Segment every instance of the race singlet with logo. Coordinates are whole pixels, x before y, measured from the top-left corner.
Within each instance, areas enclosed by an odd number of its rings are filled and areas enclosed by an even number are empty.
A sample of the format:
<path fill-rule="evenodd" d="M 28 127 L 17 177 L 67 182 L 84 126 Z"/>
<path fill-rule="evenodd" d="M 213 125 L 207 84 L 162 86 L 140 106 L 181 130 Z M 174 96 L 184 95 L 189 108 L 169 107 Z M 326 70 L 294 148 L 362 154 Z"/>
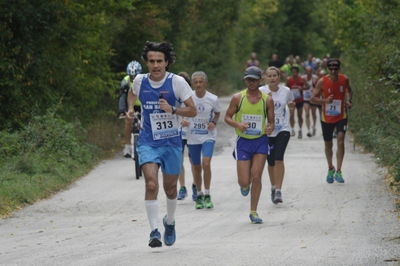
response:
<path fill-rule="evenodd" d="M 140 89 L 139 98 L 142 104 L 142 127 L 139 134 L 139 145 L 159 146 L 163 145 L 182 146 L 180 125 L 177 115 L 165 112 L 160 109 L 159 100 L 161 96 L 172 106 L 177 106 L 177 101 L 173 90 L 172 83 L 173 74 L 167 72 L 167 76 L 163 84 L 158 88 L 153 88 L 150 83 L 148 75 L 144 75 L 142 81 Z"/>
<path fill-rule="evenodd" d="M 265 134 L 266 112 L 266 101 L 269 96 L 267 94 L 261 93 L 261 98 L 258 102 L 253 104 L 248 100 L 247 95 L 247 89 L 241 91 L 241 98 L 238 110 L 235 116 L 235 121 L 242 123 L 248 123 L 248 128 L 243 132 L 236 128 L 236 134 L 241 137 L 252 139 L 258 138 Z"/>
<path fill-rule="evenodd" d="M 347 115 L 345 111 L 344 104 L 345 97 L 347 89 L 347 79 L 344 75 L 340 74 L 337 81 L 333 81 L 327 76 L 323 76 L 323 86 L 321 91 L 323 98 L 327 98 L 331 95 L 333 95 L 333 100 L 331 103 L 327 103 L 322 105 L 323 108 L 322 113 L 322 121 L 326 123 L 335 123 L 343 119 L 347 118 Z"/>

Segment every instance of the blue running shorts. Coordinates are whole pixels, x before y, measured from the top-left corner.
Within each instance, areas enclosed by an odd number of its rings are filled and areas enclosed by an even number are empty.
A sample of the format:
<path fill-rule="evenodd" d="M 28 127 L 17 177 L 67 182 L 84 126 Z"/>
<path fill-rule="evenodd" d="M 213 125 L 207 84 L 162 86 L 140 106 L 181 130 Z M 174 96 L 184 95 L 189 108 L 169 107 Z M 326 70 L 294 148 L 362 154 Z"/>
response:
<path fill-rule="evenodd" d="M 188 144 L 189 152 L 189 156 L 193 165 L 200 165 L 201 163 L 201 155 L 204 157 L 212 157 L 214 149 L 215 144 L 215 140 L 208 140 L 201 144 Z"/>
<path fill-rule="evenodd" d="M 182 165 L 182 146 L 177 147 L 173 146 L 162 146 L 156 147 L 145 145 L 139 145 L 137 149 L 138 149 L 139 159 L 139 164 L 142 165 L 146 163 L 156 163 L 160 165 L 163 173 L 173 175 L 177 175 L 180 173 Z"/>
<path fill-rule="evenodd" d="M 235 149 L 233 155 L 236 160 L 251 160 L 254 154 L 262 154 L 269 155 L 268 136 L 264 135 L 260 137 L 255 139 L 247 139 L 242 137 L 238 137 L 236 141 Z"/>

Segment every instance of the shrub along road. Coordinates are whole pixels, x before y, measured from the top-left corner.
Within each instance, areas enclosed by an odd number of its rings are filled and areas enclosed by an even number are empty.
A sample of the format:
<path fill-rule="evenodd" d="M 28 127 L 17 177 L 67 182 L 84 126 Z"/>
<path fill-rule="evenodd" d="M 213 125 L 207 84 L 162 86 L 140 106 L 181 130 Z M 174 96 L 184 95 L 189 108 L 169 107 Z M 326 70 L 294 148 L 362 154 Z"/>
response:
<path fill-rule="evenodd" d="M 347 140 L 344 168 L 345 185 L 325 183 L 326 166 L 320 129 L 316 137 L 303 139 L 291 138 L 286 155 L 286 174 L 283 191 L 283 204 L 276 206 L 271 203 L 267 170 L 262 177 L 264 185 L 259 206 L 259 214 L 265 220 L 263 225 L 252 225 L 248 220 L 249 198 L 241 197 L 236 179 L 236 166 L 231 154 L 234 137 L 233 130 L 221 122 L 216 153 L 212 163 L 213 170 L 212 193 L 215 208 L 211 210 L 195 210 L 193 202 L 188 198 L 177 203 L 177 241 L 174 246 L 152 249 L 147 246 L 149 229 L 144 207 L 144 181 L 133 179 L 133 162 L 118 155 L 115 159 L 104 161 L 89 174 L 76 182 L 66 190 L 15 213 L 9 218 L 0 221 L 0 264 L 7 265 L 167 265 L 395 265 L 400 258 L 400 227 L 398 218 L 394 210 L 393 200 L 384 183 L 384 170 L 377 167 L 372 156 L 352 149 L 352 144 Z M 160 218 L 165 210 L 165 194 L 160 190 Z M 186 156 L 187 184 L 191 184 L 190 167 Z M 223 106 L 228 105 L 228 100 L 223 98 Z"/>

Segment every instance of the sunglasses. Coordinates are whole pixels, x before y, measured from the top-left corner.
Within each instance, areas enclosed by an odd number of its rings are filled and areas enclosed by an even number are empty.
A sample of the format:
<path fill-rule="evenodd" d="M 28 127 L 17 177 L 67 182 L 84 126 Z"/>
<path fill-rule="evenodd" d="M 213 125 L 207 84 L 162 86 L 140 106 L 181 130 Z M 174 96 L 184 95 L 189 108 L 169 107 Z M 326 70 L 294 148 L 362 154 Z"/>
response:
<path fill-rule="evenodd" d="M 329 65 L 328 66 L 327 65 L 328 69 L 333 70 L 338 70 L 339 69 L 339 65 L 335 65 L 337 64 L 333 65 Z"/>

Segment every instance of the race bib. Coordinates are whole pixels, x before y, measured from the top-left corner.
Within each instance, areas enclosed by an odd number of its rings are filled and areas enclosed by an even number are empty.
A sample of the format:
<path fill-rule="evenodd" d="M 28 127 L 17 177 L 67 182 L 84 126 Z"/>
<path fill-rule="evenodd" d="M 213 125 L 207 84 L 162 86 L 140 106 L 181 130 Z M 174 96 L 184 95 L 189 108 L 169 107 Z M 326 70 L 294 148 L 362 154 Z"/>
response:
<path fill-rule="evenodd" d="M 331 103 L 327 103 L 325 107 L 326 107 L 325 111 L 326 115 L 331 116 L 337 116 L 341 114 L 341 105 L 342 101 L 340 100 L 333 100 L 333 102 Z"/>
<path fill-rule="evenodd" d="M 174 137 L 179 136 L 179 129 L 178 120 L 175 114 L 174 115 L 169 113 L 154 113 L 150 114 L 150 119 L 153 138 L 153 140 L 157 140 L 170 138 Z"/>
<path fill-rule="evenodd" d="M 208 119 L 200 118 L 195 118 L 192 120 L 191 129 L 191 133 L 193 134 L 197 134 L 204 135 L 208 134 Z"/>
<path fill-rule="evenodd" d="M 310 100 L 312 95 L 311 90 L 306 90 L 302 92 L 304 93 L 303 94 L 304 100 Z"/>
<path fill-rule="evenodd" d="M 243 133 L 247 135 L 253 136 L 257 136 L 261 134 L 262 130 L 262 116 L 260 115 L 254 115 L 242 114 L 241 120 L 243 123 L 247 123 L 250 125 L 249 126 Z"/>
<path fill-rule="evenodd" d="M 294 99 L 298 99 L 301 98 L 301 94 L 299 89 L 293 89 L 291 90 L 293 95 Z"/>
<path fill-rule="evenodd" d="M 275 116 L 275 130 L 280 131 L 282 129 L 283 125 L 283 117 L 281 117 Z"/>

